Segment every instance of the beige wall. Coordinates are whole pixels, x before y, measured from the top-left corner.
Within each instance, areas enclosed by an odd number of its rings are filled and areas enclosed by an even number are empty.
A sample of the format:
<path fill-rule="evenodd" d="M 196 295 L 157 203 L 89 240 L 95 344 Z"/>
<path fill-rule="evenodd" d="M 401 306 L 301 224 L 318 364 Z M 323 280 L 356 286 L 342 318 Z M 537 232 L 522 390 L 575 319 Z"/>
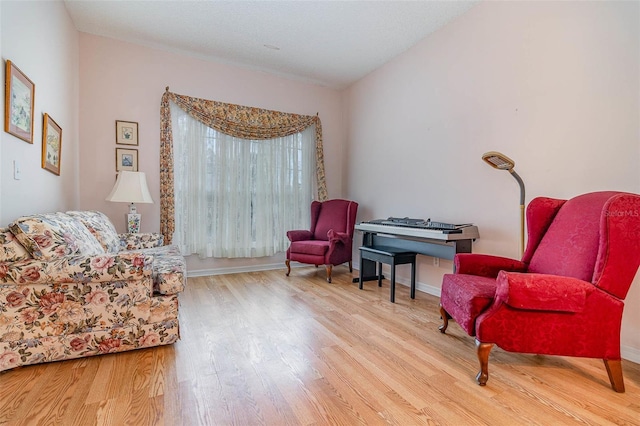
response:
<path fill-rule="evenodd" d="M 79 147 L 78 126 L 78 80 L 78 34 L 62 2 L 25 2 L 1 1 L 0 6 L 1 14 L 2 66 L 4 80 L 5 61 L 10 60 L 35 83 L 35 95 L 33 144 L 27 143 L 3 131 L 0 135 L 0 223 L 4 226 L 20 215 L 42 212 L 72 209 L 78 207 L 78 151 Z M 44 113 L 48 113 L 62 129 L 61 175 L 57 176 L 41 168 L 42 119 Z M 13 180 L 13 161 L 18 161 L 22 171 L 22 179 Z"/>
<path fill-rule="evenodd" d="M 151 193 L 156 203 L 136 206 L 142 215 L 142 231 L 159 231 L 159 181 L 160 101 L 167 85 L 175 93 L 225 102 L 301 114 L 313 115 L 318 113 L 322 121 L 329 197 L 341 197 L 344 135 L 340 92 L 334 90 L 284 79 L 260 72 L 246 70 L 213 62 L 87 34 L 80 34 L 80 132 L 83 142 L 80 152 L 80 202 L 83 208 L 103 211 L 112 219 L 119 230 L 124 232 L 124 214 L 128 209 L 126 205 L 104 201 L 115 181 L 115 120 L 139 122 L 139 147 L 123 146 L 138 149 L 139 170 L 146 172 Z M 280 254 L 269 258 L 251 259 L 209 259 L 201 260 L 194 256 L 188 257 L 188 267 L 192 274 L 207 274 L 213 271 L 231 271 L 239 268 L 284 267 L 284 255 Z"/>
<path fill-rule="evenodd" d="M 592 191 L 609 190 L 640 192 L 639 2 L 483 2 L 351 87 L 345 94 L 349 165 L 346 175 L 346 196 L 361 202 L 360 220 L 392 216 L 408 216 L 460 223 L 473 222 L 478 225 L 481 237 L 474 245 L 474 251 L 513 257 L 519 256 L 519 186 L 507 172 L 492 169 L 480 159 L 484 151 L 499 150 L 514 159 L 527 188 L 526 202 L 539 195 L 565 198 Z M 442 274 L 452 270 L 451 262 L 441 262 L 437 269 L 430 258 L 421 255 L 417 279 L 423 290 L 439 295 Z M 640 310 L 628 308 L 625 312 L 622 337 L 625 354 L 640 361 Z M 627 307 L 640 306 L 640 281 L 638 277 L 627 300 Z M 405 283 L 409 268 L 400 268 Z"/>

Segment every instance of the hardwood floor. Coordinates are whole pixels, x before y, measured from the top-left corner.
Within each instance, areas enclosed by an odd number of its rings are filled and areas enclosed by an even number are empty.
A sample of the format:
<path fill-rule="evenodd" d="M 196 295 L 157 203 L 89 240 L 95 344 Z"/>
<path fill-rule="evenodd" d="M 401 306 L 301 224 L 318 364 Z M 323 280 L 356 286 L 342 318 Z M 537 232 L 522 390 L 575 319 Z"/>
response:
<path fill-rule="evenodd" d="M 0 424 L 24 425 L 262 425 L 383 425 L 575 425 L 640 424 L 640 365 L 623 361 L 626 394 L 612 392 L 602 360 L 511 354 L 494 347 L 490 359 L 490 378 L 486 388 L 478 387 L 474 378 L 478 368 L 473 340 L 452 322 L 446 335 L 439 333 L 438 298 L 417 291 L 416 300 L 410 300 L 408 287 L 398 285 L 395 305 L 389 302 L 389 283 L 385 280 L 381 289 L 373 282 L 365 283 L 365 290 L 358 290 L 345 266 L 334 268 L 332 284 L 326 283 L 324 268 L 295 268 L 287 279 L 283 270 L 192 278 L 180 299 L 181 340 L 172 346 L 25 367 L 0 373 Z"/>

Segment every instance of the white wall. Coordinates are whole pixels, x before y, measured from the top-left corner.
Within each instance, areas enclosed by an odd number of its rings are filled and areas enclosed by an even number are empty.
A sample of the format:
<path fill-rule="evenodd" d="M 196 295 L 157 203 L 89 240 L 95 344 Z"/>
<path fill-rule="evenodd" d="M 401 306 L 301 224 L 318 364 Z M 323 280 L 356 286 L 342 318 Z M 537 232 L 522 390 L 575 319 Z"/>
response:
<path fill-rule="evenodd" d="M 80 133 L 82 140 L 80 170 L 80 194 L 82 208 L 101 210 L 109 216 L 120 231 L 124 231 L 124 215 L 128 207 L 119 203 L 111 203 L 104 200 L 115 182 L 115 120 L 139 122 L 139 146 L 118 146 L 138 149 L 139 170 L 146 172 L 150 190 L 155 203 L 138 205 L 138 210 L 142 215 L 141 231 L 159 231 L 159 183 L 160 101 L 167 85 L 175 93 L 208 99 L 293 113 L 312 115 L 318 113 L 322 122 L 327 182 L 329 197 L 341 197 L 343 180 L 342 171 L 344 136 L 341 95 L 338 91 L 217 63 L 83 33 L 80 37 L 80 73 L 81 77 L 80 104 Z M 200 259 L 195 256 L 188 256 L 187 263 L 190 274 L 206 274 L 213 272 L 240 270 L 248 268 L 284 267 L 284 253 L 272 257 L 253 259 Z"/>
<path fill-rule="evenodd" d="M 33 145 L 2 131 L 0 137 L 0 226 L 5 226 L 19 215 L 72 209 L 78 206 L 78 92 L 78 34 L 62 2 L 39 1 L 34 2 L 0 1 L 1 14 L 2 64 L 4 82 L 5 61 L 10 60 L 35 83 L 35 92 Z M 46 111 L 62 129 L 61 175 L 57 176 L 41 168 L 42 119 Z M 13 160 L 19 161 L 22 171 L 22 180 L 13 180 Z"/>
<path fill-rule="evenodd" d="M 586 192 L 601 190 L 640 192 L 639 2 L 577 2 L 484 2 L 357 83 L 345 93 L 349 158 L 346 196 L 361 202 L 359 220 L 395 216 L 409 216 L 457 223 L 474 222 L 479 228 L 481 237 L 474 245 L 474 251 L 513 257 L 519 256 L 519 194 L 517 182 L 506 172 L 493 169 L 480 160 L 483 153 L 494 149 L 516 160 L 516 169 L 527 185 L 526 202 L 539 195 L 567 198 Z M 637 279 L 627 300 L 622 336 L 626 354 L 640 361 L 640 311 L 630 308 L 640 304 L 640 283 Z M 442 274 L 451 270 L 451 262 L 441 262 L 439 269 L 432 266 L 431 258 L 420 256 L 418 279 L 423 289 L 439 295 Z M 409 270 L 401 270 L 405 282 Z"/>

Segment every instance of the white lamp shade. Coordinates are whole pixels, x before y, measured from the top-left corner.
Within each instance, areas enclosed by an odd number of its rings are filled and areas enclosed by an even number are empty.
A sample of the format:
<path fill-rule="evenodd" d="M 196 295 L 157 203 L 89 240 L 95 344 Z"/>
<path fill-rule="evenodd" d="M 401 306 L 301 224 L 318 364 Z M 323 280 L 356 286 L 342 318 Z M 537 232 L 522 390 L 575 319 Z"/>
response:
<path fill-rule="evenodd" d="M 153 203 L 146 181 L 146 176 L 144 172 L 120 171 L 115 184 L 111 192 L 105 200 L 115 202 L 140 203 Z"/>

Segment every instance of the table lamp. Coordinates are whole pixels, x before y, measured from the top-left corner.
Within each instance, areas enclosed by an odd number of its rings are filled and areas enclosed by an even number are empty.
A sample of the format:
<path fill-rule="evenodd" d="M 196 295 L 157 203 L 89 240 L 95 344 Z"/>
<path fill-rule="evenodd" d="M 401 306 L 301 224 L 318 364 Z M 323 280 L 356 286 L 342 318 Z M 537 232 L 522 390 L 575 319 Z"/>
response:
<path fill-rule="evenodd" d="M 138 214 L 134 203 L 153 203 L 146 181 L 146 176 L 144 172 L 119 171 L 116 182 L 111 192 L 105 200 L 115 202 L 125 202 L 130 203 L 129 213 L 126 214 L 127 232 L 132 233 L 138 233 L 140 229 L 141 214 Z"/>
<path fill-rule="evenodd" d="M 524 252 L 524 224 L 525 210 L 524 206 L 525 200 L 525 188 L 524 183 L 520 176 L 514 171 L 515 162 L 505 155 L 495 151 L 483 153 L 482 158 L 486 163 L 499 170 L 507 170 L 515 178 L 519 185 L 520 189 L 520 256 L 522 256 Z"/>

